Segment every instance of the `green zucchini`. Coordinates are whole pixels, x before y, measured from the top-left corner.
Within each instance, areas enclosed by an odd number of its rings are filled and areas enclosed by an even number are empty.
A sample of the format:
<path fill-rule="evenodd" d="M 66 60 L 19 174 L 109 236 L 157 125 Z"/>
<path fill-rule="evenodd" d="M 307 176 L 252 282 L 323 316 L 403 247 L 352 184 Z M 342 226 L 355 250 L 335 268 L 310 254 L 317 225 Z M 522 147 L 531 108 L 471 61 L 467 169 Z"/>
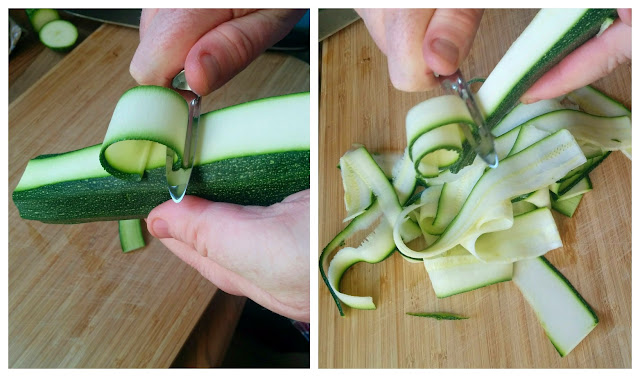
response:
<path fill-rule="evenodd" d="M 593 330 L 598 323 L 598 317 L 591 307 L 582 297 L 565 277 L 544 257 L 520 260 L 514 264 L 514 270 L 513 281 L 519 289 L 536 314 L 546 334 L 560 355 L 564 357 Z"/>
<path fill-rule="evenodd" d="M 432 318 L 438 320 L 462 320 L 470 318 L 468 317 L 452 313 L 443 312 L 421 313 L 416 313 L 408 312 L 405 314 L 412 316 L 428 318 Z"/>
<path fill-rule="evenodd" d="M 139 219 L 130 219 L 126 220 L 122 220 L 118 221 L 119 229 L 119 235 L 122 251 L 125 253 L 142 248 L 146 245 L 143 234 L 141 220 Z"/>
<path fill-rule="evenodd" d="M 575 196 L 583 194 L 592 190 L 593 186 L 591 181 L 588 175 L 587 175 L 576 183 L 571 189 L 567 191 L 562 195 L 557 195 L 557 190 L 560 188 L 560 184 L 554 184 L 550 186 L 550 190 L 552 194 L 553 200 L 560 201 L 567 200 Z"/>
<path fill-rule="evenodd" d="M 572 217 L 579 205 L 582 199 L 584 194 L 580 194 L 564 200 L 552 199 L 551 204 L 552 208 L 558 212 L 568 217 Z"/>
<path fill-rule="evenodd" d="M 46 46 L 54 51 L 63 52 L 67 51 L 74 47 L 78 39 L 78 30 L 71 22 L 64 20 L 54 20 L 47 23 L 40 29 L 39 34 L 40 41 Z"/>
<path fill-rule="evenodd" d="M 344 315 L 342 303 L 354 308 L 365 309 L 376 309 L 372 297 L 364 297 L 348 295 L 340 291 L 340 282 L 345 272 L 353 265 L 360 262 L 377 263 L 389 257 L 395 249 L 392 233 L 392 225 L 386 221 L 382 221 L 365 239 L 357 248 L 346 247 L 338 251 L 329 262 L 329 256 L 349 238 L 357 232 L 368 229 L 383 215 L 383 208 L 381 202 L 376 198 L 371 205 L 355 217 L 351 221 L 323 250 L 320 257 L 319 264 L 320 273 L 332 296 L 341 315 Z M 369 177 L 375 177 L 368 182 L 376 181 L 378 185 L 375 191 L 383 191 L 387 196 L 392 193 L 387 192 L 386 176 L 384 180 L 380 175 L 384 175 L 383 171 L 372 164 L 373 156 L 369 154 L 364 147 L 360 146 L 346 153 L 341 160 L 341 170 L 344 175 L 357 175 L 353 169 L 352 164 L 359 166 L 364 165 Z M 393 177 L 390 185 L 394 193 L 391 197 L 403 205 L 407 203 L 416 186 L 416 179 L 411 161 L 406 152 L 396 166 Z M 407 239 L 413 239 L 420 234 L 409 221 Z M 347 191 L 354 189 L 361 189 L 362 185 L 353 180 L 351 185 L 345 185 L 345 197 L 349 195 Z M 393 199 L 386 202 L 387 211 L 395 211 L 395 204 Z M 365 185 L 373 192 L 369 185 Z"/>
<path fill-rule="evenodd" d="M 299 93 L 254 101 L 203 114 L 201 118 L 196 159 L 187 193 L 207 199 L 247 205 L 270 205 L 296 192 L 309 188 L 310 165 L 309 134 L 309 93 Z M 13 193 L 13 200 L 23 218 L 52 223 L 72 223 L 143 218 L 156 206 L 170 199 L 165 176 L 165 157 L 164 146 L 147 140 L 158 140 L 157 134 L 167 133 L 160 127 L 146 133 L 141 127 L 128 129 L 124 127 L 115 133 L 107 133 L 106 143 L 60 154 L 39 156 L 29 162 L 21 179 Z M 120 101 L 144 102 L 144 96 L 162 96 L 171 90 L 157 87 L 137 87 L 125 94 Z M 148 145 L 147 160 L 135 156 L 140 150 L 128 147 L 129 141 Z M 146 108 L 138 107 L 131 109 L 154 118 L 160 111 L 156 106 Z M 125 145 L 120 156 L 109 155 L 109 146 Z M 167 106 L 159 109 L 171 112 L 175 107 Z M 121 179 L 108 173 L 105 167 L 120 177 L 130 179 Z M 175 101 L 184 101 L 182 97 L 174 96 Z M 124 141 L 112 143 L 116 139 Z M 112 156 L 126 158 L 121 160 Z"/>
<path fill-rule="evenodd" d="M 608 19 L 617 14 L 615 9 L 542 9 L 510 47 L 503 57 L 493 70 L 477 93 L 477 100 L 485 116 L 486 122 L 492 129 L 508 113 L 518 104 L 520 98 L 526 91 L 534 83 L 546 72 L 560 61 L 572 51 L 599 32 L 601 27 Z"/>
<path fill-rule="evenodd" d="M 488 169 L 477 181 L 460 209 L 439 238 L 422 251 L 414 251 L 407 246 L 400 236 L 400 230 L 398 226 L 408 213 L 414 210 L 425 203 L 407 207 L 402 211 L 394 229 L 394 239 L 399 251 L 406 256 L 414 258 L 426 258 L 435 256 L 443 253 L 459 244 L 484 261 L 497 259 L 503 262 L 512 261 L 519 254 L 497 255 L 490 251 L 476 253 L 476 242 L 482 234 L 509 230 L 514 224 L 510 199 L 548 186 L 564 175 L 570 170 L 584 163 L 585 158 L 575 140 L 567 130 L 561 130 L 536 142 L 519 152 L 501 160 L 499 169 Z M 536 245 L 531 252 L 536 253 L 540 252 Z M 551 217 L 550 222 L 555 226 Z"/>
<path fill-rule="evenodd" d="M 39 33 L 43 26 L 52 21 L 60 19 L 59 13 L 53 9 L 25 9 L 25 11 L 33 28 L 36 33 Z"/>
<path fill-rule="evenodd" d="M 581 110 L 593 115 L 613 117 L 620 116 L 631 116 L 631 113 L 624 105 L 594 88 L 590 86 L 585 86 L 568 94 L 568 98 L 575 103 L 578 104 Z M 631 146 L 621 149 L 621 152 L 631 160 L 632 155 Z"/>
<path fill-rule="evenodd" d="M 574 169 L 565 176 L 559 180 L 556 184 L 552 185 L 551 190 L 553 192 L 558 196 L 563 196 L 572 190 L 574 186 L 581 182 L 592 171 L 608 157 L 611 152 L 605 152 L 604 154 L 590 158 L 582 165 Z"/>
<path fill-rule="evenodd" d="M 458 246 L 437 257 L 423 259 L 424 265 L 435 293 L 438 298 L 443 298 L 477 289 L 486 286 L 511 280 L 513 273 L 513 263 L 484 263 L 461 246 Z"/>

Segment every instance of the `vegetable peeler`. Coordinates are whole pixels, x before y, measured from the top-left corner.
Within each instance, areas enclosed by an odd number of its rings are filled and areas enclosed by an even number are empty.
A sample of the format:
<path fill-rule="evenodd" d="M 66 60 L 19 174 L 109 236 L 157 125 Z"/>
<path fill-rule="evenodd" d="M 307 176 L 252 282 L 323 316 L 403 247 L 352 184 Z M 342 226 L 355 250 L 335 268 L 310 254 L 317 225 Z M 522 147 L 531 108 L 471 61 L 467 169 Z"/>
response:
<path fill-rule="evenodd" d="M 494 168 L 498 167 L 498 159 L 494 145 L 494 137 L 484 121 L 482 114 L 478 108 L 472 93 L 461 73 L 459 69 L 455 73 L 449 76 L 437 76 L 438 81 L 445 91 L 453 92 L 458 95 L 465 103 L 469 111 L 471 118 L 477 127 L 477 131 L 474 133 L 470 125 L 464 124 L 458 124 L 470 144 L 476 152 L 489 167 Z"/>
<path fill-rule="evenodd" d="M 175 170 L 173 168 L 175 153 L 171 148 L 167 148 L 166 153 L 166 175 L 169 192 L 174 202 L 179 203 L 185 195 L 195 158 L 200 112 L 200 96 L 191 90 L 186 80 L 184 69 L 180 73 L 175 76 L 172 82 L 172 86 L 174 90 L 183 96 L 187 103 L 189 108 L 189 112 L 184 151 L 184 157 L 182 161 L 182 166 Z"/>

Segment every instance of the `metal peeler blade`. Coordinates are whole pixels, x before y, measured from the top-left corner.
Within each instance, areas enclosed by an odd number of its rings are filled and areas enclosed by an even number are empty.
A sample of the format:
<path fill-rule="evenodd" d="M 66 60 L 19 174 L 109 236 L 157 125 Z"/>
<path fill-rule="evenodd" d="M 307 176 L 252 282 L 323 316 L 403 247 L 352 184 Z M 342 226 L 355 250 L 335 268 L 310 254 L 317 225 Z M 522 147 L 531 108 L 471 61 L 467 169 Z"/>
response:
<path fill-rule="evenodd" d="M 449 76 L 439 76 L 438 79 L 442 87 L 447 91 L 453 91 L 464 101 L 477 128 L 477 132 L 473 132 L 470 126 L 466 124 L 459 124 L 467 139 L 476 152 L 489 167 L 494 168 L 498 167 L 498 159 L 494 145 L 494 138 L 487 126 L 481 113 L 478 108 L 472 93 L 461 73 L 459 69 L 455 73 Z"/>
<path fill-rule="evenodd" d="M 197 142 L 199 118 L 200 118 L 200 96 L 193 92 L 186 82 L 185 74 L 183 69 L 173 80 L 172 88 L 184 97 L 188 104 L 189 108 L 187 131 L 185 140 L 184 157 L 181 168 L 173 171 L 173 166 L 175 155 L 173 149 L 167 148 L 166 157 L 166 175 L 169 192 L 174 202 L 179 203 L 185 195 L 194 162 Z"/>

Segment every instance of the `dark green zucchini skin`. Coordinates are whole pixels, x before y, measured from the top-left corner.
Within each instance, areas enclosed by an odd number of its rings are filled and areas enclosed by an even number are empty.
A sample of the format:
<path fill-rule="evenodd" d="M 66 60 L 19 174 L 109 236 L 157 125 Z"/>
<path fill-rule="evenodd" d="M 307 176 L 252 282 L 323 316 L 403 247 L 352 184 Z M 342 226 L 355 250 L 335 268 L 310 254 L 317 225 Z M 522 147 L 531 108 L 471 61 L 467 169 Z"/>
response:
<path fill-rule="evenodd" d="M 165 167 L 147 170 L 142 180 L 137 182 L 122 180 L 111 176 L 63 182 L 22 191 L 14 191 L 12 196 L 22 218 L 47 223 L 61 223 L 65 224 L 143 218 L 156 206 L 170 199 L 165 176 Z M 194 167 L 186 195 L 194 195 L 208 200 L 246 205 L 254 205 L 267 206 L 278 202 L 291 194 L 310 188 L 310 153 L 308 149 L 303 151 L 289 151 L 228 159 Z"/>
<path fill-rule="evenodd" d="M 487 116 L 486 123 L 491 128 L 495 127 L 505 115 L 509 113 L 519 102 L 520 97 L 540 78 L 549 70 L 563 59 L 570 53 L 583 44 L 598 33 L 603 23 L 609 18 L 617 17 L 617 11 L 614 9 L 589 9 L 577 23 L 555 44 L 551 47 L 545 55 L 546 59 L 540 59 L 520 80 L 505 97 L 505 99 L 495 111 Z"/>

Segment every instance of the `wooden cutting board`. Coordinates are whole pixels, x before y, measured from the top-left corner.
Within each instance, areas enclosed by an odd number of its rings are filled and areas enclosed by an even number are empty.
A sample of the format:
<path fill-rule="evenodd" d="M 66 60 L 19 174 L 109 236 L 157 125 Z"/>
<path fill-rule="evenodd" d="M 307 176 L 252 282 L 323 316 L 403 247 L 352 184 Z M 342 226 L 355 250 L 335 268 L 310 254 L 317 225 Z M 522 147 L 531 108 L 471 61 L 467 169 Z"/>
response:
<path fill-rule="evenodd" d="M 591 174 L 594 190 L 586 195 L 573 218 L 556 217 L 565 247 L 547 253 L 548 259 L 564 274 L 596 311 L 601 323 L 566 358 L 561 358 L 545 335 L 534 314 L 513 283 L 505 282 L 444 299 L 436 298 L 423 265 L 408 263 L 397 253 L 379 264 L 358 263 L 345 274 L 341 291 L 360 296 L 372 296 L 378 309 L 369 311 L 346 308 L 346 317 L 340 317 L 327 287 L 319 280 L 319 367 L 398 368 L 412 367 L 431 368 L 631 368 L 631 162 L 619 152 L 615 152 Z M 441 94 L 440 90 L 427 93 L 405 93 L 395 90 L 390 83 L 385 59 L 368 34 L 360 20 L 322 43 L 319 139 L 319 252 L 344 226 L 343 190 L 337 164 L 341 155 L 354 143 L 362 143 L 371 151 L 402 151 L 406 145 L 404 118 L 409 109 L 427 98 Z M 535 10 L 487 10 L 470 55 L 461 67 L 467 77 L 486 77 L 504 53 L 535 14 Z M 595 86 L 631 107 L 630 65 L 625 65 L 606 78 L 596 82 Z M 405 312 L 428 312 L 443 311 L 468 315 L 470 319 L 462 321 L 442 321 L 406 316 Z"/>
<path fill-rule="evenodd" d="M 21 219 L 15 206 L 9 197 L 9 366 L 18 368 L 79 367 L 87 368 L 140 367 L 169 367 L 217 290 L 213 285 L 176 257 L 158 241 L 148 236 L 148 244 L 144 249 L 126 254 L 121 253 L 116 222 L 69 225 L 51 225 Z M 15 188 L 29 159 L 41 154 L 65 152 L 102 142 L 113 110 L 122 93 L 136 84 L 128 72 L 129 63 L 138 44 L 138 30 L 106 25 L 100 28 L 10 105 L 9 113 L 9 192 Z M 309 65 L 287 55 L 266 53 L 221 89 L 203 99 L 202 108 L 204 112 L 258 98 L 309 90 Z"/>

